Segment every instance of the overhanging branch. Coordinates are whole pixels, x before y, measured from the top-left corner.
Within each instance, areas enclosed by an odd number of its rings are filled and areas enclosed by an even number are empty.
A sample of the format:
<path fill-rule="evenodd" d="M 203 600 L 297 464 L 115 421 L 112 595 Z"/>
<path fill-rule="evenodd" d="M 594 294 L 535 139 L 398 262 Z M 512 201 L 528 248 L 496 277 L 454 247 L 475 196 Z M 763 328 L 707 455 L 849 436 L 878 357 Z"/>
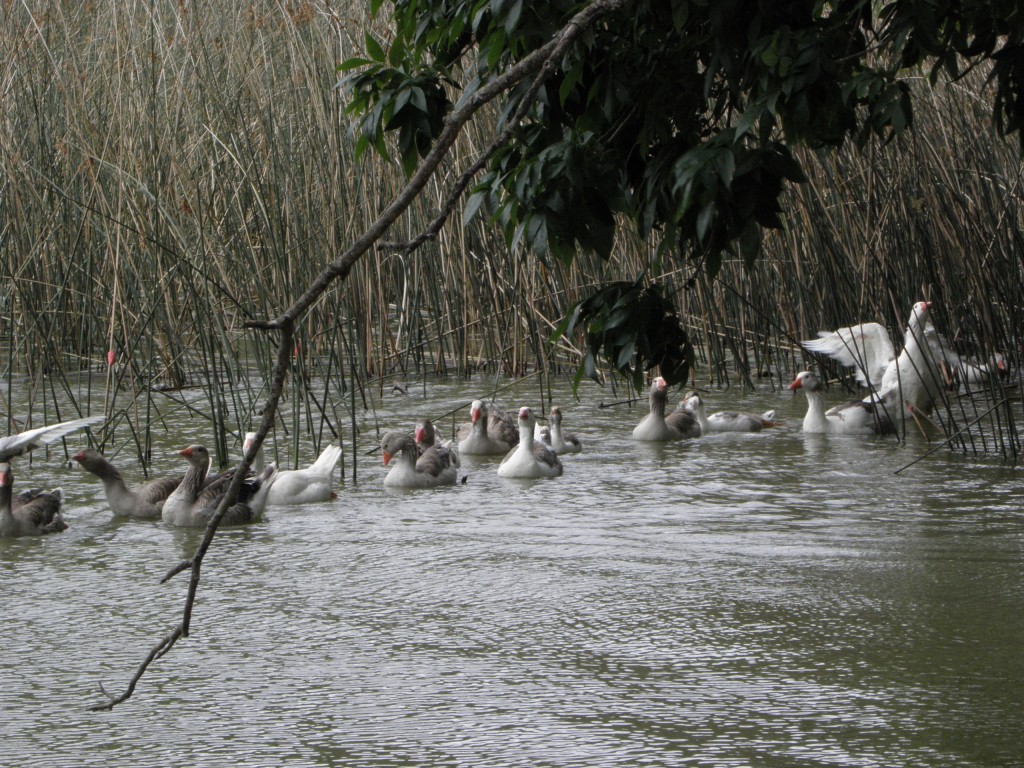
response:
<path fill-rule="evenodd" d="M 193 608 L 200 581 L 202 563 L 225 512 L 235 501 L 245 476 L 273 424 L 289 367 L 295 325 L 300 317 L 319 299 L 335 280 L 347 277 L 354 265 L 384 234 L 420 194 L 455 143 L 463 128 L 483 106 L 527 78 L 538 75 L 511 126 L 522 117 L 543 82 L 554 70 L 560 55 L 585 29 L 604 15 L 625 6 L 627 0 L 596 0 L 578 13 L 547 43 L 483 86 L 450 114 L 437 141 L 403 189 L 361 236 L 340 256 L 324 268 L 307 290 L 278 317 L 268 321 L 253 321 L 245 324 L 252 329 L 281 332 L 269 395 L 255 439 L 236 470 L 229 488 L 206 528 L 204 536 L 192 558 L 177 565 L 164 577 L 163 582 L 186 570 L 190 570 L 190 581 L 181 621 L 145 658 L 121 695 L 115 697 L 100 689 L 108 700 L 93 706 L 93 710 L 109 710 L 129 699 L 149 666 L 168 652 L 180 638 L 188 636 Z M 479 161 L 461 175 L 441 214 L 428 228 L 441 227 L 454 208 L 455 201 L 478 170 Z M 504 132 L 488 149 L 491 154 L 506 140 Z"/>

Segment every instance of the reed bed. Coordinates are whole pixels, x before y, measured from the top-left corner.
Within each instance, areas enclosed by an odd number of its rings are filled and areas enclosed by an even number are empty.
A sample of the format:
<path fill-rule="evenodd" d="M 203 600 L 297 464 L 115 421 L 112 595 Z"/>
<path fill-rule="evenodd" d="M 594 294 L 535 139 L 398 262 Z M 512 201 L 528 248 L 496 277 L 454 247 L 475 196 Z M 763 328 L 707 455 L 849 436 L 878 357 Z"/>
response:
<path fill-rule="evenodd" d="M 146 462 L 153 429 L 169 409 L 187 409 L 213 429 L 217 459 L 225 463 L 259 409 L 273 354 L 273 340 L 246 330 L 244 321 L 277 316 L 392 198 L 403 182 L 400 171 L 372 157 L 354 163 L 352 130 L 337 83 L 336 64 L 357 52 L 366 26 L 365 4 L 329 2 L 190 3 L 174 1 L 55 3 L 0 3 L 0 42 L 8 53 L 0 63 L 0 333 L 9 429 L 16 386 L 29 391 L 27 407 L 37 412 L 70 401 L 79 412 L 106 412 L 110 418 L 103 440 L 129 446 Z M 968 81 L 931 90 L 921 82 L 917 132 L 883 147 L 802 158 L 812 180 L 789 193 L 787 229 L 765 236 L 764 257 L 751 271 L 729 261 L 713 282 L 684 261 L 662 263 L 655 277 L 674 287 L 700 359 L 694 382 L 708 386 L 781 386 L 794 371 L 812 364 L 795 343 L 816 330 L 872 319 L 900 329 L 914 300 L 934 299 L 937 323 L 962 352 L 983 358 L 1001 350 L 1017 368 L 1021 351 L 1022 167 L 1016 149 L 993 136 L 982 82 Z M 437 240 L 409 255 L 379 252 L 364 260 L 302 319 L 286 403 L 278 418 L 278 441 L 295 458 L 300 443 L 348 440 L 356 457 L 356 419 L 397 379 L 476 375 L 516 377 L 561 375 L 576 365 L 579 339 L 546 340 L 566 310 L 605 280 L 631 279 L 654 265 L 653 247 L 624 232 L 611 262 L 583 255 L 571 266 L 542 262 L 506 247 L 497 230 L 481 220 L 464 227 L 455 218 Z M 396 241 L 415 236 L 433 218 L 455 173 L 491 138 L 486 120 L 467 133 L 445 170 L 388 237 Z M 1019 404 L 1007 390 L 985 429 L 956 438 L 960 448 L 1017 457 Z M 951 395 L 939 414 L 951 435 L 984 411 L 990 399 Z"/>

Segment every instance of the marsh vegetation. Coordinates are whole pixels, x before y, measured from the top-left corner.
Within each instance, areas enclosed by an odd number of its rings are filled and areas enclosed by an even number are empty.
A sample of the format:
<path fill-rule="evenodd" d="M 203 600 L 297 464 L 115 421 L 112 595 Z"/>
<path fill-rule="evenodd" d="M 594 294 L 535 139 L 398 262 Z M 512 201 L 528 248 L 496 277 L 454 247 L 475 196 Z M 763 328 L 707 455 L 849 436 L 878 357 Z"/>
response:
<path fill-rule="evenodd" d="M 15 431 L 13 401 L 38 414 L 66 406 L 110 416 L 103 440 L 129 446 L 144 462 L 162 413 L 185 410 L 208 422 L 222 464 L 259 409 L 273 354 L 273 340 L 243 327 L 246 320 L 276 316 L 394 195 L 403 182 L 401 170 L 370 156 L 354 162 L 354 139 L 336 67 L 359 50 L 366 27 L 365 4 L 318 2 L 197 3 L 138 0 L 126 3 L 7 3 L 0 6 L 0 41 L 7 54 L 0 63 L 0 327 L 8 430 Z M 696 385 L 778 388 L 808 362 L 795 342 L 819 330 L 871 319 L 901 329 L 909 306 L 920 297 L 936 302 L 935 322 L 962 353 L 984 359 L 999 350 L 1016 370 L 1024 324 L 1022 169 L 1018 148 L 994 137 L 982 73 L 932 89 L 922 79 L 916 132 L 887 145 L 801 158 L 812 178 L 789 193 L 786 228 L 763 242 L 764 257 L 750 269 L 729 259 L 713 282 L 695 264 L 657 255 L 650 243 L 623 236 L 609 262 L 583 255 L 570 265 L 543 261 L 505 243 L 497 228 L 485 221 L 451 222 L 436 240 L 408 256 L 380 251 L 363 260 L 300 320 L 287 396 L 278 418 L 278 438 L 319 444 L 343 437 L 355 450 L 357 413 L 373 409 L 384 389 L 443 376 L 521 377 L 563 376 L 578 363 L 577 339 L 547 340 L 566 311 L 604 281 L 647 275 L 674 294 L 698 352 Z M 950 394 L 938 416 L 959 448 L 1017 456 L 1020 403 L 1004 390 L 990 396 Z M 394 229 L 392 241 L 413 237 L 432 219 L 454 174 L 491 138 L 486 120 L 467 133 L 447 168 Z M 958 431 L 997 403 L 982 430 Z M 106 373 L 103 387 L 92 384 L 95 371 Z"/>

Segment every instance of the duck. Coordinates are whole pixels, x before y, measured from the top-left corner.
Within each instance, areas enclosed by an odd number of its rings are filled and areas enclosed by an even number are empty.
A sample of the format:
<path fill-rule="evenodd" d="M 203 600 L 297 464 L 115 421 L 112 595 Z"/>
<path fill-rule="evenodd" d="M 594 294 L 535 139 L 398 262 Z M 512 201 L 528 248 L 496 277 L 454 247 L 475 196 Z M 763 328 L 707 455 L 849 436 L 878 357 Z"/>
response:
<path fill-rule="evenodd" d="M 774 427 L 780 424 L 774 420 L 775 411 L 766 411 L 760 415 L 730 411 L 722 411 L 707 415 L 703 397 L 698 392 L 690 392 L 683 401 L 683 407 L 695 415 L 699 424 L 702 435 L 717 432 L 759 432 L 766 428 Z"/>
<path fill-rule="evenodd" d="M 535 429 L 535 438 L 548 445 L 557 454 L 578 453 L 582 451 L 582 444 L 579 438 L 573 433 L 563 432 L 562 427 L 562 414 L 559 406 L 552 406 L 549 413 L 549 425 L 539 430 Z"/>
<path fill-rule="evenodd" d="M 836 406 L 826 411 L 822 391 L 824 387 L 819 378 L 811 372 L 802 370 L 788 386 L 791 391 L 802 389 L 807 397 L 808 409 L 803 421 L 803 431 L 807 433 L 864 435 L 880 435 L 896 433 L 896 427 L 889 415 L 889 411 L 879 404 L 860 400 Z"/>
<path fill-rule="evenodd" d="M 499 465 L 497 472 L 499 477 L 510 478 L 532 478 L 555 477 L 562 475 L 563 467 L 556 453 L 548 446 L 534 438 L 536 420 L 530 407 L 520 407 L 518 418 L 519 428 L 519 437 L 518 444 L 508 452 Z"/>
<path fill-rule="evenodd" d="M 146 519 L 160 519 L 163 505 L 168 496 L 180 485 L 184 475 L 169 476 L 155 479 L 133 489 L 128 488 L 119 470 L 103 455 L 92 449 L 83 449 L 71 457 L 86 471 L 98 477 L 102 480 L 108 504 L 115 517 Z"/>
<path fill-rule="evenodd" d="M 633 430 L 632 435 L 634 440 L 646 442 L 664 442 L 701 437 L 701 428 L 696 415 L 680 407 L 666 417 L 665 412 L 667 401 L 667 383 L 663 377 L 659 376 L 653 379 L 650 391 L 650 411 Z"/>
<path fill-rule="evenodd" d="M 460 454 L 481 455 L 501 455 L 506 453 L 519 442 L 519 433 L 507 416 L 493 405 L 489 408 L 482 400 L 473 400 L 470 409 L 470 422 L 461 426 L 456 434 L 456 444 Z"/>
<path fill-rule="evenodd" d="M 420 456 L 413 435 L 398 431 L 391 431 L 384 435 L 381 442 L 384 466 L 392 466 L 384 480 L 384 486 L 390 488 L 431 488 L 444 485 L 451 485 L 456 482 L 457 466 L 452 460 L 452 452 L 447 448 L 438 445 L 428 446 Z M 398 457 L 392 465 L 392 459 Z"/>
<path fill-rule="evenodd" d="M 820 333 L 818 339 L 801 341 L 803 349 L 827 355 L 843 365 L 854 366 L 857 381 L 873 391 L 863 401 L 869 404 L 879 404 L 891 413 L 908 413 L 906 405 L 913 405 L 917 413 L 930 414 L 942 387 L 940 365 L 943 355 L 939 338 L 929 320 L 932 302 L 918 301 L 913 305 L 904 335 L 904 347 L 897 356 L 885 326 L 872 322 Z"/>
<path fill-rule="evenodd" d="M 35 490 L 25 492 L 13 499 L 13 473 L 9 461 L 1 461 L 0 466 L 0 538 L 36 536 L 63 531 L 69 527 L 60 514 L 63 500 L 63 491 L 59 488 L 46 492 Z"/>
<path fill-rule="evenodd" d="M 188 461 L 189 466 L 181 482 L 165 501 L 161 510 L 162 521 L 168 525 L 184 527 L 206 527 L 233 479 L 233 472 L 222 473 L 207 481 L 210 459 L 208 451 L 202 444 L 192 444 L 177 453 Z M 234 504 L 227 509 L 221 520 L 222 525 L 236 525 L 254 522 L 260 520 L 266 506 L 268 493 L 274 482 L 277 471 L 276 466 L 272 464 L 260 474 L 245 481 Z"/>
<path fill-rule="evenodd" d="M 278 470 L 267 495 L 266 505 L 277 506 L 285 506 L 324 502 L 338 497 L 333 489 L 334 473 L 335 467 L 342 453 L 342 446 L 330 444 L 326 447 L 312 464 L 305 468 L 293 470 Z M 262 444 L 254 459 L 254 468 L 257 474 L 262 473 L 266 467 Z M 243 452 L 247 453 L 256 436 L 256 432 L 247 432 L 244 437 Z"/>

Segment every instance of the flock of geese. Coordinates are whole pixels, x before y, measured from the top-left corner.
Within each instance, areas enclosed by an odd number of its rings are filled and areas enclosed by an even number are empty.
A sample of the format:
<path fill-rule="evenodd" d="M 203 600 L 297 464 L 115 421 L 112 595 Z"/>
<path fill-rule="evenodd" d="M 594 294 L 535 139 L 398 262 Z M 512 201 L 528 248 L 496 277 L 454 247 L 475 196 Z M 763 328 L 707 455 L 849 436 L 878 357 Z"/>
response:
<path fill-rule="evenodd" d="M 1005 370 L 1005 362 L 998 354 L 986 363 L 971 362 L 955 355 L 929 322 L 930 303 L 922 301 L 913 306 L 901 350 L 897 355 L 884 328 L 873 322 L 842 328 L 802 343 L 807 351 L 827 355 L 843 365 L 853 366 L 858 380 L 870 390 L 865 398 L 826 409 L 821 380 L 809 370 L 798 373 L 787 389 L 804 391 L 808 405 L 802 426 L 807 433 L 875 435 L 897 432 L 903 418 L 927 419 L 943 386 L 951 377 L 963 384 L 979 386 Z M 552 406 L 546 426 L 539 426 L 530 407 L 521 407 L 515 417 L 476 399 L 470 406 L 470 421 L 459 428 L 453 441 L 445 441 L 428 419 L 418 422 L 413 433 L 390 431 L 380 440 L 384 463 L 389 469 L 383 482 L 387 488 L 430 488 L 457 483 L 461 455 L 503 455 L 496 474 L 506 478 L 552 478 L 563 474 L 562 456 L 583 450 L 578 437 L 564 431 L 560 407 Z M 206 527 L 232 481 L 234 470 L 212 474 L 210 456 L 205 446 L 193 444 L 178 452 L 188 465 L 184 474 L 159 479 L 131 489 L 113 464 L 96 450 L 86 449 L 73 455 L 75 461 L 102 481 L 110 510 L 118 517 L 160 520 L 172 526 Z M 77 419 L 0 438 L 0 537 L 32 536 L 62 531 L 68 527 L 61 515 L 63 492 L 31 490 L 14 497 L 11 459 L 102 421 L 102 416 Z M 243 480 L 236 502 L 227 509 L 222 524 L 243 524 L 259 520 L 267 506 L 312 503 L 334 499 L 334 472 L 342 447 L 331 444 L 308 468 L 283 471 L 265 464 L 261 447 L 256 456 L 251 474 Z M 729 411 L 707 414 L 701 394 L 688 393 L 673 411 L 667 412 L 669 386 L 661 376 L 653 379 L 649 394 L 650 411 L 631 432 L 636 441 L 663 442 L 691 439 L 714 432 L 756 432 L 779 425 L 772 410 L 758 415 Z M 256 433 L 247 433 L 243 450 L 248 451 Z"/>

